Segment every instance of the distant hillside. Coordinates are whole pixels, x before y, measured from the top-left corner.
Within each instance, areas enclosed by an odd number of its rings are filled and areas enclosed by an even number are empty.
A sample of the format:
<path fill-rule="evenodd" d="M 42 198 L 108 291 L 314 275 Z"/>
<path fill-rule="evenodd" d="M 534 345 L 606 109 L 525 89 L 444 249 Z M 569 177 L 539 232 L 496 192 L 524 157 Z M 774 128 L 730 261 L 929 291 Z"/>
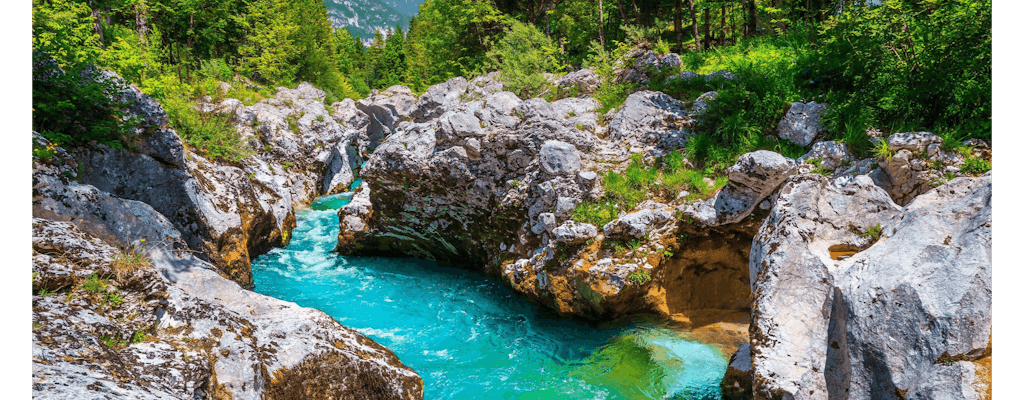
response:
<path fill-rule="evenodd" d="M 425 1 L 423 0 L 379 0 L 390 6 L 396 10 L 402 13 L 411 16 L 417 15 L 418 11 L 419 5 Z"/>
<path fill-rule="evenodd" d="M 325 5 L 328 11 L 329 18 L 335 28 L 348 27 L 350 31 L 359 36 L 362 41 L 368 45 L 373 38 L 375 30 L 379 29 L 383 33 L 397 25 L 407 30 L 409 26 L 410 15 L 402 12 L 380 0 L 324 0 Z M 417 11 L 420 0 L 383 0 L 387 3 L 392 3 L 404 8 L 412 7 Z"/>

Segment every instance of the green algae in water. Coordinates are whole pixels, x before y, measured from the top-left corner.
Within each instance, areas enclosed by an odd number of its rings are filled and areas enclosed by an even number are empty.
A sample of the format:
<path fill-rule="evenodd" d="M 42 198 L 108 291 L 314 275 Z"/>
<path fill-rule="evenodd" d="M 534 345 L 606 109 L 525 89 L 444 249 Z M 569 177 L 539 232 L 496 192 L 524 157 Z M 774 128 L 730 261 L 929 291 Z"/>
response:
<path fill-rule="evenodd" d="M 253 274 L 257 292 L 318 309 L 392 350 L 407 365 L 423 377 L 426 399 L 661 399 L 665 398 L 721 400 L 718 384 L 726 369 L 726 359 L 711 346 L 680 339 L 678 333 L 649 322 L 607 327 L 593 327 L 558 318 L 520 298 L 498 282 L 467 271 L 441 267 L 432 262 L 411 259 L 343 257 L 332 252 L 338 232 L 338 218 L 335 209 L 297 211 L 297 225 L 287 248 L 273 250 L 253 262 Z M 329 202 L 332 208 L 345 201 Z"/>
<path fill-rule="evenodd" d="M 663 398 L 666 392 L 663 380 L 666 376 L 663 366 L 655 361 L 653 350 L 638 343 L 636 334 L 624 333 L 612 339 L 611 343 L 597 349 L 587 357 L 579 368 L 570 374 L 590 384 L 617 388 L 620 396 L 627 399 L 642 399 Z"/>

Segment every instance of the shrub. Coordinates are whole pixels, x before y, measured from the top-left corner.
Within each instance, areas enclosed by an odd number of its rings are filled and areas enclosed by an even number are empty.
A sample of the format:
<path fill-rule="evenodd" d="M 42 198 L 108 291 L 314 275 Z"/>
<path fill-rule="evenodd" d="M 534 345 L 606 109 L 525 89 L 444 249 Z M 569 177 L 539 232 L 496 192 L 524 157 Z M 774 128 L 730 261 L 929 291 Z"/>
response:
<path fill-rule="evenodd" d="M 627 276 L 627 282 L 633 285 L 639 286 L 644 284 L 652 280 L 652 276 L 648 272 L 644 270 L 635 270 L 637 271 L 630 272 Z"/>
<path fill-rule="evenodd" d="M 965 159 L 961 167 L 961 171 L 967 174 L 974 175 L 978 175 L 983 174 L 992 169 L 991 161 L 986 160 L 982 158 L 972 156 Z"/>
<path fill-rule="evenodd" d="M 489 67 L 499 71 L 507 89 L 524 98 L 536 97 L 549 89 L 550 84 L 544 74 L 546 72 L 555 73 L 563 69 L 557 57 L 559 53 L 557 46 L 542 32 L 532 25 L 512 20 L 502 38 L 486 53 Z"/>
<path fill-rule="evenodd" d="M 991 134 L 991 42 L 992 0 L 971 0 L 923 1 L 885 0 L 882 7 L 851 5 L 843 13 L 833 15 L 820 29 L 817 51 L 807 52 L 801 60 L 801 81 L 826 94 L 830 107 L 843 110 L 848 121 L 864 106 L 871 106 L 877 114 L 877 122 L 888 128 L 902 125 L 913 130 L 932 130 L 943 127 L 964 130 L 970 137 L 989 138 Z"/>

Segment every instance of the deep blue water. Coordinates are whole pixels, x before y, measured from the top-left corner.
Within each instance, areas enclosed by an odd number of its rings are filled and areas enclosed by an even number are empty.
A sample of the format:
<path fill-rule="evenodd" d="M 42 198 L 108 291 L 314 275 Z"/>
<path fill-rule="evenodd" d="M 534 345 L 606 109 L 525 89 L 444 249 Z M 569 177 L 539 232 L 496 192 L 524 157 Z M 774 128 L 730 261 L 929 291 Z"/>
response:
<path fill-rule="evenodd" d="M 286 248 L 273 250 L 253 262 L 253 274 L 257 292 L 325 311 L 346 326 L 364 334 L 392 350 L 406 364 L 423 377 L 426 399 L 651 399 L 671 398 L 720 399 L 719 383 L 728 363 L 719 351 L 705 344 L 679 339 L 676 332 L 651 321 L 608 327 L 593 327 L 549 316 L 495 281 L 467 271 L 441 267 L 432 262 L 408 259 L 343 257 L 331 252 L 336 243 L 339 226 L 335 209 L 351 199 L 350 193 L 318 199 L 311 210 L 299 211 L 291 242 Z"/>

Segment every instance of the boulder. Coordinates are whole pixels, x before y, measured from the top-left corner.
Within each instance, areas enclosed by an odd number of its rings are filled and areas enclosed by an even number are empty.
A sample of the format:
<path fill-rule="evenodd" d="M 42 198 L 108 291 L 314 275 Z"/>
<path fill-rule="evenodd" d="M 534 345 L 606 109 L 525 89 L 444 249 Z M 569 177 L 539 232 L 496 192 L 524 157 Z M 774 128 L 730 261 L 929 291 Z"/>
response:
<path fill-rule="evenodd" d="M 78 286 L 47 296 L 33 295 L 33 398 L 48 399 L 124 397 L 138 399 L 186 399 L 220 397 L 240 399 L 288 399 L 375 396 L 392 399 L 422 398 L 422 380 L 390 351 L 357 332 L 344 327 L 322 312 L 248 291 L 214 272 L 214 267 L 164 243 L 152 242 L 141 251 L 152 264 L 120 276 L 113 267 L 111 256 L 121 252 L 70 223 L 33 218 L 33 268 L 46 276 L 55 264 L 54 258 L 76 261 L 68 264 L 75 272 L 77 282 L 98 279 L 107 292 L 119 293 L 120 303 L 98 301 Z M 166 219 L 138 220 L 162 230 L 174 230 Z M 159 216 L 151 207 L 143 214 Z M 330 381 L 316 379 L 316 375 L 332 377 Z"/>
<path fill-rule="evenodd" d="M 938 393 L 953 398 L 977 398 L 977 382 L 984 381 L 971 362 L 991 355 L 991 175 L 976 178 L 959 178 L 926 193 L 901 209 L 865 175 L 831 182 L 817 175 L 794 176 L 782 189 L 771 214 L 755 238 L 750 260 L 753 294 L 751 341 L 755 394 L 762 397 L 795 399 L 830 397 L 862 399 L 934 398 Z M 882 227 L 876 243 L 864 232 L 874 226 Z"/>
<path fill-rule="evenodd" d="M 594 72 L 593 68 L 584 68 L 579 70 L 571 72 L 561 77 L 556 84 L 560 91 L 565 92 L 569 92 L 575 87 L 579 94 L 590 94 L 595 92 L 602 84 L 601 78 Z"/>
<path fill-rule="evenodd" d="M 817 103 L 813 101 L 808 103 L 794 102 L 790 104 L 788 110 L 778 125 L 778 134 L 780 138 L 788 140 L 801 146 L 807 146 L 811 144 L 822 129 L 820 125 L 820 119 L 827 107 L 825 103 Z"/>
<path fill-rule="evenodd" d="M 727 170 L 729 181 L 719 192 L 709 199 L 696 202 L 685 209 L 685 213 L 707 226 L 716 226 L 738 222 L 752 213 L 760 202 L 766 198 L 789 177 L 797 172 L 797 164 L 794 160 L 768 150 L 761 150 L 741 155 L 736 163 Z"/>
<path fill-rule="evenodd" d="M 831 269 L 837 264 L 830 256 L 834 250 L 854 251 L 868 247 L 872 241 L 861 235 L 875 225 L 887 223 L 900 209 L 884 191 L 876 186 L 864 175 L 844 183 L 831 183 L 822 175 L 800 175 L 790 179 L 782 188 L 771 212 L 754 238 L 749 259 L 750 280 L 753 294 L 751 333 L 752 363 L 754 371 L 754 394 L 764 397 L 806 399 L 819 398 L 828 392 L 825 374 L 828 330 L 827 307 L 833 301 Z"/>
<path fill-rule="evenodd" d="M 730 358 L 729 363 L 721 384 L 722 396 L 723 400 L 745 400 L 752 399 L 753 373 L 751 362 L 751 351 L 749 343 L 744 343 Z"/>
<path fill-rule="evenodd" d="M 906 132 L 904 133 L 896 133 L 890 136 L 887 141 L 890 151 L 895 152 L 905 149 L 915 153 L 924 153 L 930 144 L 942 144 L 942 138 L 930 132 Z"/>
<path fill-rule="evenodd" d="M 689 129 L 697 122 L 690 117 L 686 108 L 686 104 L 660 92 L 648 91 L 638 91 L 628 96 L 622 108 L 609 123 L 608 140 L 634 146 L 644 146 L 648 145 L 659 146 L 669 149 L 676 149 L 684 147 L 687 139 L 692 135 Z"/>
<path fill-rule="evenodd" d="M 649 202 L 639 206 L 639 211 L 629 213 L 604 225 L 603 230 L 605 237 L 611 239 L 625 239 L 625 240 L 642 238 L 654 231 L 663 228 L 668 224 L 674 224 L 676 221 L 676 217 L 673 211 L 664 204 Z"/>
<path fill-rule="evenodd" d="M 850 164 L 854 158 L 845 144 L 833 141 L 816 142 L 809 152 L 797 159 L 797 162 L 801 164 L 810 163 L 811 160 L 817 160 L 823 168 L 830 171 L 835 170 L 844 164 Z"/>
<path fill-rule="evenodd" d="M 917 197 L 886 224 L 882 232 L 884 240 L 840 263 L 835 274 L 835 300 L 829 324 L 829 364 L 834 366 L 826 376 L 830 392 L 849 393 L 850 398 L 899 398 L 900 393 L 915 393 L 914 398 L 930 398 L 929 393 L 949 392 L 958 398 L 973 398 L 974 368 L 968 362 L 989 356 L 992 320 L 991 195 L 991 173 L 978 178 L 959 178 Z"/>
<path fill-rule="evenodd" d="M 546 173 L 552 175 L 566 175 L 575 174 L 580 168 L 580 157 L 575 147 L 567 143 L 555 140 L 549 140 L 544 143 L 540 150 L 539 156 L 541 169 Z"/>
<path fill-rule="evenodd" d="M 577 245 L 582 244 L 587 240 L 597 236 L 597 228 L 590 224 L 574 222 L 570 220 L 552 230 L 556 242 L 565 243 L 569 245 Z"/>

